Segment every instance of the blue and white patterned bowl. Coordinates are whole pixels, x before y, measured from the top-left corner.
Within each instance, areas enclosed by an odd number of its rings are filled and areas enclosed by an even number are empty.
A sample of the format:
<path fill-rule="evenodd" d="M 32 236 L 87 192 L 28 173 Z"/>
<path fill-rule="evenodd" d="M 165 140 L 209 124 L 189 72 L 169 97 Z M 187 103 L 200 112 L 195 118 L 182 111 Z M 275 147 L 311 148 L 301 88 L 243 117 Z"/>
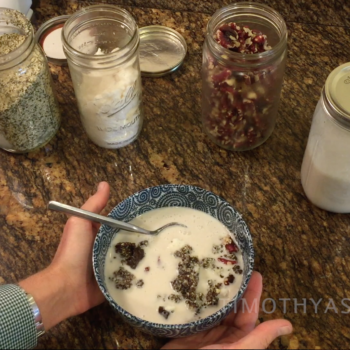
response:
<path fill-rule="evenodd" d="M 155 324 L 136 317 L 121 308 L 108 292 L 106 287 L 104 271 L 107 252 L 112 240 L 119 230 L 102 225 L 97 235 L 93 249 L 93 268 L 97 282 L 102 292 L 113 308 L 130 324 L 150 334 L 160 337 L 167 337 L 172 338 L 188 336 L 211 328 L 218 324 L 233 310 L 245 291 L 253 270 L 254 260 L 254 252 L 251 234 L 246 224 L 239 213 L 227 202 L 213 193 L 198 187 L 186 185 L 161 185 L 140 191 L 126 199 L 115 207 L 108 216 L 127 222 L 148 211 L 163 207 L 187 207 L 199 210 L 209 214 L 224 224 L 234 235 L 243 255 L 244 266 L 243 271 L 243 282 L 237 295 L 225 306 L 213 315 L 195 322 L 175 325 Z"/>

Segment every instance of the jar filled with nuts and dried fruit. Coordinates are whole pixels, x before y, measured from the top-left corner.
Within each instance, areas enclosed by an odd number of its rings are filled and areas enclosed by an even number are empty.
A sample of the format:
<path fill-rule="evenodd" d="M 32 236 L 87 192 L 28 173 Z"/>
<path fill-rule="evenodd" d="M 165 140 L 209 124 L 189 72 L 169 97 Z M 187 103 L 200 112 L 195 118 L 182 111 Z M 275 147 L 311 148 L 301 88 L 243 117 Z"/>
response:
<path fill-rule="evenodd" d="M 275 125 L 278 109 L 285 67 L 287 47 L 287 30 L 285 22 L 279 13 L 266 5 L 249 2 L 240 2 L 223 8 L 217 11 L 209 21 L 203 52 L 202 80 L 203 84 L 202 119 L 204 131 L 214 142 L 225 149 L 239 151 L 250 150 L 264 143 L 272 133 Z"/>
<path fill-rule="evenodd" d="M 1 94 L 0 103 L 0 148 L 10 152 L 21 153 L 32 151 L 44 145 L 51 140 L 58 130 L 60 125 L 60 111 L 54 93 L 49 69 L 45 55 L 35 40 L 33 27 L 26 17 L 16 10 L 0 8 L 0 90 Z"/>

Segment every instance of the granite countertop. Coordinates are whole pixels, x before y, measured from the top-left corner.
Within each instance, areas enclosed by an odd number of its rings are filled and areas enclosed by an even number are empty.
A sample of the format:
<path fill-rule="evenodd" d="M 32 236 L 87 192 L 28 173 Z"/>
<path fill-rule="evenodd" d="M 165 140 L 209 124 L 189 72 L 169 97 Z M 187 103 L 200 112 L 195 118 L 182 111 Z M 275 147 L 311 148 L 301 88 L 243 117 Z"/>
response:
<path fill-rule="evenodd" d="M 140 27 L 152 24 L 166 25 L 181 32 L 188 43 L 188 54 L 181 70 L 162 78 L 143 78 L 143 90 L 145 117 L 143 130 L 138 140 L 123 149 L 108 150 L 97 147 L 90 141 L 82 128 L 69 72 L 67 67 L 50 66 L 62 112 L 63 123 L 56 137 L 47 145 L 38 151 L 24 155 L 14 155 L 0 151 L 0 223 L 2 228 L 0 236 L 0 283 L 15 282 L 47 266 L 55 253 L 65 221 L 64 215 L 47 211 L 46 206 L 49 200 L 57 200 L 79 206 L 93 193 L 99 181 L 108 181 L 112 189 L 111 196 L 106 212 L 122 200 L 137 191 L 150 186 L 168 183 L 180 183 L 196 185 L 210 190 L 223 197 L 241 213 L 248 224 L 253 236 L 256 253 L 255 269 L 262 273 L 264 280 L 263 299 L 271 298 L 276 300 L 276 311 L 270 314 L 261 310 L 259 322 L 283 316 L 294 324 L 295 334 L 274 341 L 272 347 L 278 349 L 301 349 L 350 348 L 350 328 L 343 299 L 350 298 L 350 216 L 329 213 L 315 207 L 307 200 L 300 182 L 300 168 L 314 110 L 327 75 L 336 67 L 350 60 L 350 8 L 346 0 L 331 2 L 316 0 L 269 0 L 263 1 L 280 12 L 286 20 L 289 32 L 288 61 L 277 123 L 274 133 L 266 143 L 252 151 L 240 153 L 226 151 L 213 144 L 201 131 L 201 83 L 200 76 L 202 47 L 206 23 L 215 10 L 227 4 L 228 0 L 211 1 L 207 0 L 115 0 L 106 2 L 121 5 L 133 14 Z M 81 316 L 65 321 L 40 340 L 39 348 L 153 348 L 161 345 L 161 341 L 138 331 L 123 322 L 105 303 Z M 35 9 L 37 24 L 58 15 L 69 14 L 95 1 L 43 0 L 37 2 Z M 293 298 L 301 303 L 306 299 L 306 314 L 300 305 L 295 313 Z M 316 315 L 311 298 L 316 302 L 322 298 Z M 338 310 L 328 309 L 330 298 Z M 289 298 L 284 308 L 282 298 Z"/>

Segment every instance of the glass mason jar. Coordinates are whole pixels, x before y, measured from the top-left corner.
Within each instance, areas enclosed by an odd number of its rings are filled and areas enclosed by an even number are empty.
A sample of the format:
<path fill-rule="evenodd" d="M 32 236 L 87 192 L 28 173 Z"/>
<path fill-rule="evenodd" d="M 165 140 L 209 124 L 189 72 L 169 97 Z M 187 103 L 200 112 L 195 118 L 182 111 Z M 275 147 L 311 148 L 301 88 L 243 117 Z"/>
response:
<path fill-rule="evenodd" d="M 285 67 L 287 50 L 287 30 L 285 22 L 279 13 L 265 5 L 249 2 L 240 2 L 223 8 L 217 11 L 209 21 L 203 51 L 202 82 L 202 119 L 204 131 L 214 143 L 228 150 L 242 151 L 253 149 L 266 141 L 273 131 L 277 115 Z M 261 38 L 265 35 L 270 46 L 266 52 L 246 53 L 235 52 L 223 46 L 226 43 L 220 43 L 215 39 L 219 28 L 224 29 L 223 25 L 234 22 L 236 33 L 225 32 L 223 40 L 231 35 L 237 35 L 237 44 L 247 45 L 249 29 Z M 252 50 L 255 44 L 250 42 Z"/>
<path fill-rule="evenodd" d="M 90 139 L 96 144 L 101 147 L 114 149 L 126 146 L 135 140 L 141 131 L 143 119 L 141 87 L 141 75 L 139 63 L 139 33 L 137 25 L 132 16 L 125 10 L 113 5 L 95 5 L 83 9 L 75 13 L 65 24 L 63 31 L 63 44 L 72 79 L 83 126 Z"/>
<path fill-rule="evenodd" d="M 327 79 L 320 98 L 315 110 L 301 169 L 301 182 L 306 195 L 313 204 L 325 210 L 338 213 L 350 213 L 350 98 L 350 62 L 340 66 L 330 73 Z"/>
<path fill-rule="evenodd" d="M 0 8 L 0 131 L 0 148 L 10 152 L 25 153 L 36 149 L 48 143 L 56 133 L 60 125 L 60 116 L 58 104 L 54 94 L 51 76 L 45 55 L 35 40 L 32 25 L 24 15 L 15 10 Z"/>

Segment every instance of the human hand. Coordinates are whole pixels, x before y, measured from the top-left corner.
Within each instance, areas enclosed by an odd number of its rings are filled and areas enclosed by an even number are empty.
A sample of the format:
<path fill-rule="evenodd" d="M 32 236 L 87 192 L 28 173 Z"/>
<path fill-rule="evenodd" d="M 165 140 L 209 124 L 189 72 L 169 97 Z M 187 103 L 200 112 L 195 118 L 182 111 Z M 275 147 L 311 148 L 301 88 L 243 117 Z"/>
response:
<path fill-rule="evenodd" d="M 238 308 L 237 313 L 232 313 L 218 326 L 211 330 L 188 337 L 174 340 L 169 342 L 163 349 L 266 349 L 276 337 L 292 333 L 292 326 L 290 322 L 282 319 L 269 321 L 262 323 L 255 327 L 256 322 L 258 318 L 258 308 L 262 292 L 262 276 L 257 272 L 254 271 L 246 291 L 244 297 L 248 306 L 251 311 L 243 310 L 241 306 Z M 257 307 L 253 307 L 255 302 Z"/>
<path fill-rule="evenodd" d="M 80 314 L 95 306 L 103 302 L 104 298 L 98 287 L 93 274 L 92 261 L 92 252 L 93 244 L 100 224 L 76 217 L 71 217 L 66 223 L 60 243 L 54 258 L 50 266 L 43 271 L 26 279 L 19 284 L 25 291 L 33 296 L 41 312 L 45 329 L 49 329 L 66 318 Z M 100 213 L 106 205 L 109 197 L 109 185 L 105 181 L 99 184 L 98 191 L 91 197 L 87 201 L 81 208 L 96 213 Z"/>

